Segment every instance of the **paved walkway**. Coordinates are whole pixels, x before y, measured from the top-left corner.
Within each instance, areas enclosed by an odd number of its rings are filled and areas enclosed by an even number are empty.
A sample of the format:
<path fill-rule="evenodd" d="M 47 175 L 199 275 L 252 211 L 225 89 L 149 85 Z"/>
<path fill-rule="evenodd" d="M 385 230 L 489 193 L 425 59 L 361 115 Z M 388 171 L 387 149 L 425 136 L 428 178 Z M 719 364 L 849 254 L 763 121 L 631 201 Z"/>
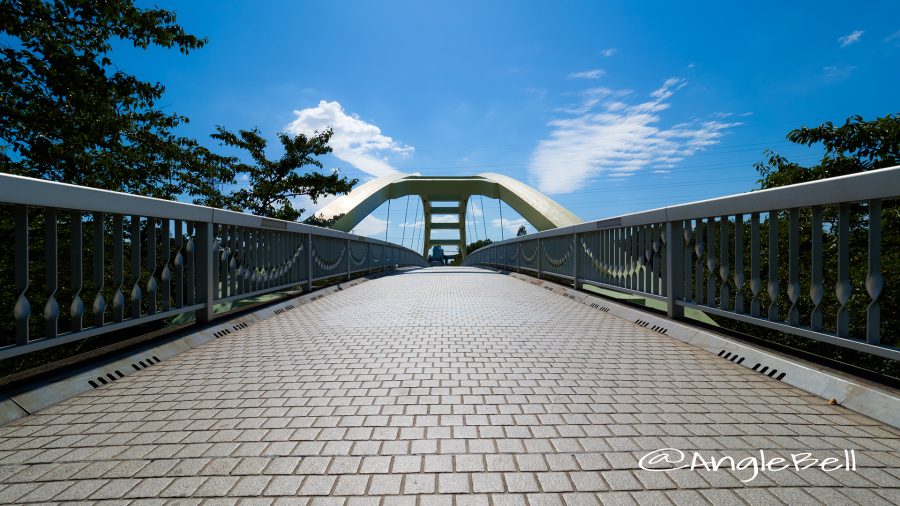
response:
<path fill-rule="evenodd" d="M 522 505 L 565 504 L 900 504 L 900 432 L 675 340 L 510 277 L 473 269 L 438 268 L 382 278 L 326 297 L 213 342 L 0 429 L 0 503 L 91 501 L 227 504 L 241 503 Z M 737 460 L 765 453 L 767 458 L 809 451 L 815 458 L 844 457 L 843 450 L 855 449 L 858 470 L 825 472 L 817 468 L 762 472 L 752 481 L 753 469 L 713 471 L 682 469 L 659 472 L 640 470 L 638 461 L 650 451 L 670 447 L 705 458 L 730 456 Z"/>

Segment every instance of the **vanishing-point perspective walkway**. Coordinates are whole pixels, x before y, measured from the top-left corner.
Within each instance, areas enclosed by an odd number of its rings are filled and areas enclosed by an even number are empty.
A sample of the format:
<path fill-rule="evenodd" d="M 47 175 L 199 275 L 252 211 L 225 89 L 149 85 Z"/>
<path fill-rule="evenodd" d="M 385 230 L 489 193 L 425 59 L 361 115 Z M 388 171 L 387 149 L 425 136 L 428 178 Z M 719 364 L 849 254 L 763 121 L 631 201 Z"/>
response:
<path fill-rule="evenodd" d="M 431 268 L 384 277 L 329 295 L 0 428 L 0 503 L 111 501 L 120 504 L 174 500 L 187 504 L 464 504 L 499 505 L 586 504 L 900 504 L 900 431 L 671 338 L 502 274 L 471 268 Z M 843 459 L 844 450 L 855 450 L 858 469 L 827 472 L 818 469 L 762 471 L 752 480 L 752 469 L 641 471 L 638 461 L 649 452 L 664 448 L 737 459 L 764 454 L 768 458 L 802 452 Z"/>

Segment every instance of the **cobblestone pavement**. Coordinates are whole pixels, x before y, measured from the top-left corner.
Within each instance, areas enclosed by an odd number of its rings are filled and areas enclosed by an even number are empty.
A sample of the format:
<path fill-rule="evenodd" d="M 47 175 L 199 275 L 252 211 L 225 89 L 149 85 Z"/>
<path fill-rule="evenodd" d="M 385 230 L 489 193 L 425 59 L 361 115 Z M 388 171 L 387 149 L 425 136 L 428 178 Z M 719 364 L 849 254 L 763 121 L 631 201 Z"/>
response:
<path fill-rule="evenodd" d="M 0 503 L 101 502 L 255 503 L 476 505 L 613 504 L 900 504 L 900 431 L 649 330 L 507 276 L 473 269 L 436 268 L 381 278 L 326 297 L 230 335 L 0 429 Z M 826 472 L 818 468 L 761 471 L 752 481 L 753 469 L 645 471 L 638 462 L 649 451 L 668 447 L 683 450 L 687 456 L 748 458 L 764 450 L 766 459 L 809 451 L 813 458 L 844 457 L 844 450 L 854 449 L 859 469 Z"/>

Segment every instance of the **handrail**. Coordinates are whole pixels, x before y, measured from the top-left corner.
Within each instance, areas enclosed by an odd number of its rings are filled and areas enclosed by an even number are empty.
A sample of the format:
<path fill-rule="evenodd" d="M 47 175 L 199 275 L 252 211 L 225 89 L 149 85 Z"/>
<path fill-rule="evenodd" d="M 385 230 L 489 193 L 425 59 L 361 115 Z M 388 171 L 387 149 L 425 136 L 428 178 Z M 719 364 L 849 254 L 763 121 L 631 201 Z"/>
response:
<path fill-rule="evenodd" d="M 392 243 L 323 228 L 208 207 L 5 174 L 0 174 L 0 203 L 7 211 L 0 223 L 13 238 L 14 260 L 0 265 L 5 277 L 8 291 L 15 277 L 12 312 L 15 324 L 3 327 L 8 334 L 0 343 L 0 360 L 192 312 L 200 323 L 215 319 L 214 305 L 297 287 L 311 291 L 313 282 L 325 279 L 347 279 L 354 274 L 367 273 L 399 265 L 426 266 L 425 260 L 417 252 Z M 32 255 L 39 246 L 42 254 Z"/>
<path fill-rule="evenodd" d="M 900 198 L 900 165 L 862 173 L 666 207 L 599 220 L 492 243 L 468 255 L 462 265 L 485 265 L 570 279 L 577 289 L 586 284 L 665 301 L 668 316 L 682 319 L 685 306 L 722 317 L 892 359 L 900 359 L 900 348 L 883 344 L 880 299 L 883 289 L 881 223 L 883 200 Z M 850 253 L 851 220 L 858 216 L 868 238 L 864 294 L 867 298 L 865 336 L 849 336 L 850 300 L 852 292 Z M 826 290 L 831 285 L 838 308 L 830 329 L 823 322 Z M 779 315 L 779 307 L 787 305 L 787 315 Z M 826 257 L 826 244 L 835 252 Z M 824 269 L 833 261 L 833 272 Z M 801 257 L 809 261 L 801 267 Z M 801 245 L 801 237 L 810 238 Z"/>

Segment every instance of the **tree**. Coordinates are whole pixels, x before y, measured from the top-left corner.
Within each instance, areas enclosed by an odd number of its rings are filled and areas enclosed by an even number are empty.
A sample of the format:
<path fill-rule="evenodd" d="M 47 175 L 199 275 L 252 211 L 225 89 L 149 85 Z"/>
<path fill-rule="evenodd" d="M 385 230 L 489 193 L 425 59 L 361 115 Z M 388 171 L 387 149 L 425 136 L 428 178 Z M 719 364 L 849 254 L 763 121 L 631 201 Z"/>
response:
<path fill-rule="evenodd" d="M 765 150 L 766 161 L 757 163 L 755 167 L 762 177 L 759 182 L 763 189 L 777 187 L 893 166 L 900 164 L 900 115 L 888 115 L 871 121 L 864 121 L 859 115 L 848 118 L 842 126 L 836 127 L 829 121 L 815 128 L 802 127 L 788 132 L 787 139 L 794 143 L 810 146 L 821 142 L 824 146 L 825 152 L 820 162 L 812 167 L 803 167 L 770 150 Z"/>
<path fill-rule="evenodd" d="M 215 181 L 230 179 L 229 167 L 222 158 L 199 145 L 195 140 L 176 135 L 173 130 L 188 119 L 183 116 L 163 112 L 155 105 L 166 89 L 161 84 L 142 81 L 113 65 L 110 40 L 123 40 L 142 50 L 152 46 L 177 49 L 184 54 L 202 47 L 207 40 L 188 34 L 176 21 L 175 13 L 160 8 L 142 9 L 134 6 L 132 0 L 107 0 L 94 2 L 79 0 L 21 0 L 0 2 L 0 27 L 4 39 L 0 49 L 0 171 L 9 173 L 170 199 L 181 194 L 214 198 L 216 191 Z"/>
<path fill-rule="evenodd" d="M 482 239 L 466 245 L 466 256 L 477 250 L 492 243 L 491 239 Z"/>
<path fill-rule="evenodd" d="M 315 171 L 300 173 L 299 169 L 312 166 L 322 169 L 323 165 L 316 157 L 330 153 L 333 149 L 327 144 L 334 132 L 330 128 L 308 137 L 302 134 L 293 137 L 280 132 L 277 136 L 285 151 L 279 160 L 269 160 L 266 155 L 267 142 L 256 129 L 231 132 L 220 126 L 212 137 L 225 145 L 247 151 L 254 164 L 240 162 L 236 157 L 228 159 L 236 175 L 246 174 L 250 187 L 240 189 L 225 198 L 225 205 L 230 208 L 245 210 L 257 215 L 293 221 L 298 220 L 305 210 L 294 208 L 292 199 L 307 195 L 314 204 L 323 196 L 348 193 L 359 180 L 343 177 L 336 169 L 329 174 Z"/>
<path fill-rule="evenodd" d="M 519 229 L 517 231 L 516 236 L 519 237 L 527 235 L 527 230 L 524 224 L 520 225 Z"/>

